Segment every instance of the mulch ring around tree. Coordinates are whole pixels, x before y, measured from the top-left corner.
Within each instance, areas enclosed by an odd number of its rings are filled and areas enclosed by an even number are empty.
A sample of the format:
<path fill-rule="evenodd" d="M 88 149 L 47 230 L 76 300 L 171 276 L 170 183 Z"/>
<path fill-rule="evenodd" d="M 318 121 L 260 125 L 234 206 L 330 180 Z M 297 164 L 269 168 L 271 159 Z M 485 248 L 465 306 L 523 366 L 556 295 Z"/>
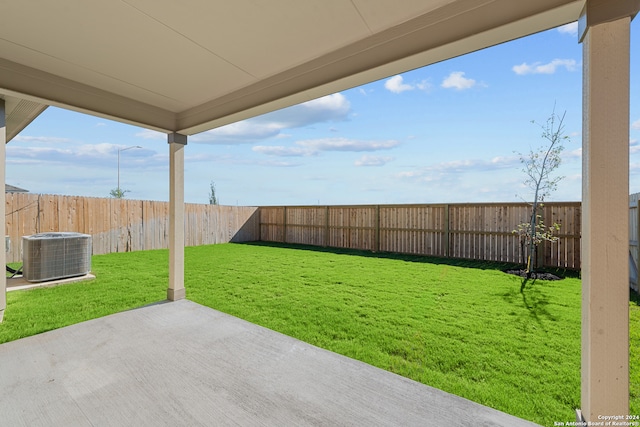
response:
<path fill-rule="evenodd" d="M 525 269 L 512 269 L 503 271 L 508 274 L 512 274 L 524 278 L 528 279 L 541 280 L 550 280 L 548 281 L 557 280 L 562 280 L 563 278 L 551 273 L 545 272 L 531 272 L 527 273 Z"/>

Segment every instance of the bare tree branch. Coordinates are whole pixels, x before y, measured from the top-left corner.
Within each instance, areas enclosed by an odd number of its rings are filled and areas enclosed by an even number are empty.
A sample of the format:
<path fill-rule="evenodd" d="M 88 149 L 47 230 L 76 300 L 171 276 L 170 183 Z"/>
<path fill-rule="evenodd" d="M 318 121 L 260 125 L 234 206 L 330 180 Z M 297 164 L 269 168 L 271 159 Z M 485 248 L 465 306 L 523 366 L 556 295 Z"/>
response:
<path fill-rule="evenodd" d="M 527 156 L 519 152 L 523 172 L 527 177 L 523 183 L 533 191 L 533 198 L 531 214 L 529 222 L 521 224 L 513 232 L 519 235 L 522 242 L 528 243 L 527 273 L 536 265 L 537 246 L 544 241 L 557 241 L 552 232 L 559 230 L 560 225 L 554 224 L 546 228 L 538 211 L 545 199 L 556 189 L 558 184 L 564 177 L 554 175 L 555 170 L 561 165 L 561 154 L 564 149 L 563 143 L 570 138 L 564 134 L 565 129 L 564 124 L 566 111 L 560 116 L 555 113 L 555 105 L 551 115 L 543 125 L 533 121 L 531 122 L 539 125 L 542 130 L 541 137 L 548 142 L 536 149 L 531 149 Z"/>

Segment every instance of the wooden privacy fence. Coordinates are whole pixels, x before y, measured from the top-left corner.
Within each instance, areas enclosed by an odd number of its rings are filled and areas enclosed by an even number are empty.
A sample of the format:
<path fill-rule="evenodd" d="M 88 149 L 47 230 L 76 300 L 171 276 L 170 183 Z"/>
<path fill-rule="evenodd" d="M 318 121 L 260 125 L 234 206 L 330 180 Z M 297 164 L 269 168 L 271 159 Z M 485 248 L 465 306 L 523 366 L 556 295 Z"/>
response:
<path fill-rule="evenodd" d="M 530 205 L 523 203 L 484 203 L 476 204 L 367 205 L 359 206 L 277 206 L 260 208 L 260 240 L 366 250 L 517 263 L 521 262 L 523 254 L 519 239 L 512 232 L 520 223 L 527 222 L 530 214 Z M 580 269 L 581 202 L 565 202 L 561 203 L 545 203 L 540 212 L 546 224 L 557 223 L 561 225 L 558 242 L 540 244 L 538 260 L 539 266 Z"/>
<path fill-rule="evenodd" d="M 523 253 L 518 238 L 511 232 L 521 223 L 527 221 L 530 207 L 523 203 L 500 204 L 487 203 L 483 204 L 442 204 L 331 206 L 246 207 L 185 204 L 185 242 L 186 246 L 259 240 L 377 251 L 520 263 Z M 45 232 L 70 231 L 92 235 L 93 254 L 168 248 L 169 204 L 165 202 L 16 193 L 6 193 L 6 234 L 10 236 L 11 247 L 7 255 L 8 262 L 20 262 L 22 258 L 22 236 Z M 549 267 L 580 268 L 580 202 L 565 203 L 545 203 L 541 213 L 546 224 L 561 223 L 558 243 L 540 245 L 539 265 Z"/>
<path fill-rule="evenodd" d="M 22 262 L 22 236 L 39 233 L 65 231 L 85 233 L 92 236 L 93 254 L 167 248 L 169 228 L 169 203 L 164 202 L 106 198 L 91 198 L 71 196 L 43 195 L 24 193 L 6 193 L 6 235 L 10 236 L 11 247 L 7 255 L 7 262 Z M 259 239 L 258 208 L 192 204 L 185 204 L 185 246 L 191 246 L 229 242 L 254 241 Z"/>

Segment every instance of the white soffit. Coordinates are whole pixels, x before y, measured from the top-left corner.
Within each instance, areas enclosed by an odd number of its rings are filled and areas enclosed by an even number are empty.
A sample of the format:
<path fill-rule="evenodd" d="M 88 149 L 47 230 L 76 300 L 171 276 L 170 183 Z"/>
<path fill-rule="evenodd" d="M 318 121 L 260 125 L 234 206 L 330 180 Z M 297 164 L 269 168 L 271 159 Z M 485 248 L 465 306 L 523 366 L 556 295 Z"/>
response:
<path fill-rule="evenodd" d="M 533 2 L 506 0 L 335 0 L 317 1 L 283 0 L 257 1 L 171 0 L 132 0 L 112 1 L 58 0 L 54 2 L 4 1 L 0 18 L 0 93 L 45 105 L 55 105 L 166 132 L 196 133 L 459 55 L 576 20 L 585 0 L 537 0 Z"/>
<path fill-rule="evenodd" d="M 5 115 L 6 137 L 7 142 L 11 140 L 48 106 L 40 103 L 14 97 L 0 94 L 0 99 L 4 100 L 5 104 Z"/>

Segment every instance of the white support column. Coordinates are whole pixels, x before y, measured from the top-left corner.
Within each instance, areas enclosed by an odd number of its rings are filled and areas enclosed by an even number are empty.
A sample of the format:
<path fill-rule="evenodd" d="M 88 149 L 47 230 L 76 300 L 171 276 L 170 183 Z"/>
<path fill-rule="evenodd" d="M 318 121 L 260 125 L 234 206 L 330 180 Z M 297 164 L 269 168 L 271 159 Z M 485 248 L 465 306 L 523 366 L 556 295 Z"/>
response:
<path fill-rule="evenodd" d="M 638 2 L 634 0 L 588 0 L 580 20 L 580 30 L 583 47 L 583 120 L 582 263 L 582 337 L 581 414 L 584 421 L 601 421 L 597 416 L 616 415 L 627 415 L 629 411 L 629 307 L 628 223 L 629 159 L 629 105 L 630 21 Z"/>
<path fill-rule="evenodd" d="M 184 231 L 184 148 L 187 143 L 187 136 L 175 133 L 168 134 L 168 140 L 170 151 L 170 188 L 169 251 L 169 286 L 167 292 L 167 299 L 173 301 L 185 298 L 184 275 L 184 248 L 185 244 Z"/>
<path fill-rule="evenodd" d="M 3 186 L 6 185 L 6 131 L 6 124 L 5 101 L 0 98 L 0 174 L 3 178 Z M 0 323 L 2 322 L 6 306 L 6 274 L 3 272 L 0 276 Z M 0 217 L 2 225 L 2 229 L 6 232 L 6 218 L 5 207 L 6 203 L 5 196 L 5 191 L 2 191 L 0 197 Z M 0 265 L 6 265 L 6 252 L 4 246 L 0 250 Z"/>

